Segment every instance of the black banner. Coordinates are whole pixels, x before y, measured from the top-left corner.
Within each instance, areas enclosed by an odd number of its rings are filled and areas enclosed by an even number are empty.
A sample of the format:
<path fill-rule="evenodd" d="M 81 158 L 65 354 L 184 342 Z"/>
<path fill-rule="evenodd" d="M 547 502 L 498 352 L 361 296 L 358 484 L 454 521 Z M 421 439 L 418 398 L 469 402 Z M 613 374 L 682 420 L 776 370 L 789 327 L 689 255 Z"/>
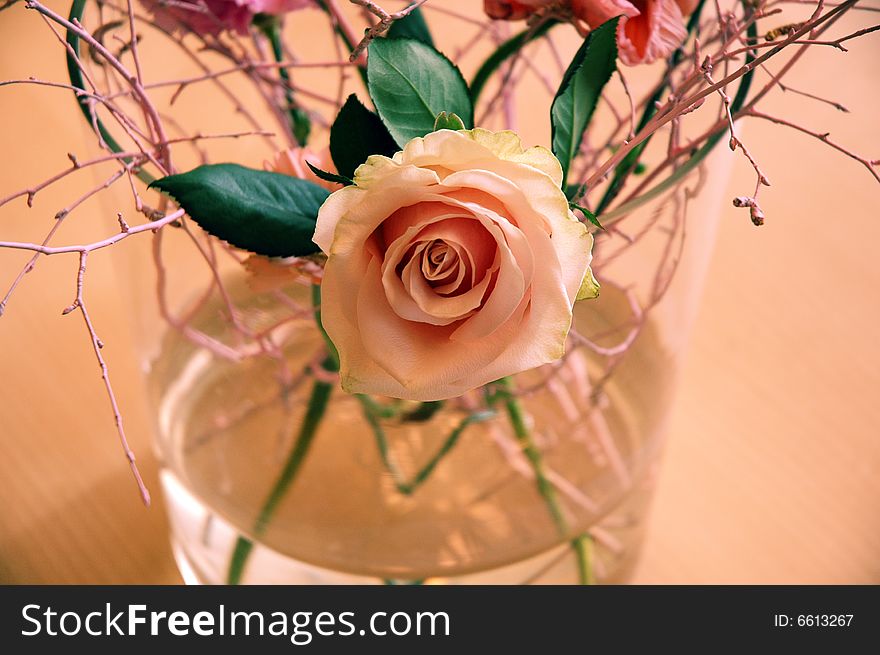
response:
<path fill-rule="evenodd" d="M 578 652 L 595 652 L 599 648 L 625 652 L 662 645 L 676 652 L 715 652 L 719 650 L 809 646 L 843 652 L 877 643 L 880 636 L 880 587 L 454 587 L 450 586 L 340 587 L 21 587 L 0 587 L 0 650 L 7 653 L 56 652 L 120 653 L 133 646 L 160 647 L 163 653 L 190 652 L 226 641 L 233 647 L 254 648 L 256 653 L 343 653 L 366 647 L 370 652 L 449 653 L 452 647 L 506 649 L 518 653 L 573 648 Z"/>

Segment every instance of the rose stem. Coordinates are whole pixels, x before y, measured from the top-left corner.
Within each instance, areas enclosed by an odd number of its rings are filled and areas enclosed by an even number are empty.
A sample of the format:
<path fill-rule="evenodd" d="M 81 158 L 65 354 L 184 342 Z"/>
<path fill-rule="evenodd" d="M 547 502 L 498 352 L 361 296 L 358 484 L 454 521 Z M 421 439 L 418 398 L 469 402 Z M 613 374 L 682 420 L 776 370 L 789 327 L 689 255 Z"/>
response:
<path fill-rule="evenodd" d="M 495 384 L 501 391 L 507 413 L 516 438 L 533 470 L 539 493 L 544 499 L 554 523 L 563 538 L 568 533 L 569 529 L 553 484 L 549 481 L 545 469 L 542 455 L 534 441 L 532 433 L 526 424 L 524 412 L 519 399 L 515 396 L 512 381 L 509 377 L 499 379 Z M 573 538 L 570 542 L 576 556 L 580 584 L 586 585 L 593 583 L 590 564 L 591 539 L 586 533 Z"/>
<path fill-rule="evenodd" d="M 488 420 L 496 415 L 493 410 L 474 412 L 464 417 L 443 441 L 433 456 L 407 481 L 391 455 L 387 438 L 380 422 L 382 407 L 367 395 L 357 394 L 356 397 L 361 404 L 364 415 L 373 432 L 383 465 L 390 476 L 398 492 L 407 495 L 413 494 L 419 486 L 428 480 L 435 468 L 454 447 L 465 430 L 472 424 Z"/>
<path fill-rule="evenodd" d="M 281 473 L 264 503 L 252 530 L 253 537 L 260 537 L 265 531 L 278 506 L 296 477 L 314 439 L 327 408 L 335 383 L 316 378 L 313 385 L 305 416 L 293 448 Z M 226 582 L 231 585 L 239 585 L 247 561 L 253 548 L 253 542 L 245 536 L 239 536 L 231 558 Z M 322 363 L 322 367 L 326 372 L 335 373 L 339 370 L 338 354 L 321 326 L 320 313 L 320 285 L 312 285 L 312 298 L 315 320 L 328 344 L 329 354 Z"/>
<path fill-rule="evenodd" d="M 453 448 L 466 428 L 473 423 L 485 421 L 497 415 L 493 410 L 474 412 L 465 417 L 443 442 L 436 452 L 424 466 L 414 474 L 410 481 L 406 481 L 402 473 L 392 458 L 389 449 L 388 442 L 380 421 L 382 408 L 369 396 L 361 394 L 354 395 L 361 403 L 364 416 L 373 431 L 383 465 L 391 477 L 396 489 L 404 495 L 411 495 L 422 484 L 427 481 L 434 469 Z M 382 579 L 385 585 L 397 585 L 401 583 L 393 579 Z M 425 578 L 410 581 L 405 584 L 413 585 L 423 585 Z"/>
<path fill-rule="evenodd" d="M 311 122 L 307 113 L 296 105 L 293 92 L 289 73 L 286 67 L 280 66 L 278 71 L 283 84 L 286 108 L 290 121 L 291 133 L 299 146 L 305 146 L 311 129 Z M 258 25 L 270 44 L 276 62 L 281 63 L 285 61 L 284 53 L 282 44 L 280 22 L 278 18 L 269 16 L 260 18 Z"/>
<path fill-rule="evenodd" d="M 332 359 L 335 372 L 339 372 L 339 356 L 338 351 L 323 326 L 321 318 L 321 296 L 320 285 L 312 285 L 312 301 L 315 309 L 314 314 L 317 326 L 327 346 L 329 354 L 328 359 Z M 381 432 L 381 426 L 378 422 L 378 419 L 368 409 L 367 405 L 363 405 L 365 417 L 370 425 Z M 394 585 L 399 583 L 397 581 L 390 579 L 383 579 L 383 583 L 387 585 Z M 421 585 L 424 581 L 422 578 L 408 582 L 412 585 Z M 365 399 L 372 401 L 368 396 L 355 395 L 363 404 Z"/>

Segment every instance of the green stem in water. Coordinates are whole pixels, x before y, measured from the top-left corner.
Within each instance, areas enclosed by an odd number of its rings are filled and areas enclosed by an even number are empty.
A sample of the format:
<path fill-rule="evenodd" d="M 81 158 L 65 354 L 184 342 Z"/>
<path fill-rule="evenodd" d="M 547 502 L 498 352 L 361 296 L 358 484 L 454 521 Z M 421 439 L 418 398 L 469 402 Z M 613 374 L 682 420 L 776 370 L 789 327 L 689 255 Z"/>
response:
<path fill-rule="evenodd" d="M 454 447 L 464 432 L 470 425 L 491 419 L 496 415 L 494 410 L 475 412 L 463 418 L 442 443 L 436 452 L 421 469 L 416 472 L 411 479 L 407 480 L 391 455 L 388 441 L 380 421 L 382 408 L 369 396 L 359 394 L 355 396 L 362 405 L 364 415 L 374 434 L 380 456 L 384 466 L 390 475 L 398 491 L 405 495 L 410 495 L 429 478 L 436 467 L 442 460 Z"/>
<path fill-rule="evenodd" d="M 406 481 L 402 473 L 397 467 L 390 455 L 388 443 L 380 419 L 399 415 L 396 410 L 383 407 L 368 395 L 354 394 L 362 406 L 364 416 L 374 434 L 383 463 L 391 475 L 399 491 L 407 495 L 413 493 L 430 475 L 444 456 L 450 452 L 464 431 L 470 424 L 486 420 L 495 414 L 493 412 L 477 412 L 468 416 L 454 429 L 431 459 L 410 481 Z M 339 358 L 337 349 L 323 328 L 320 308 L 321 298 L 320 285 L 312 285 L 312 299 L 315 319 L 337 371 L 339 370 Z M 437 411 L 442 405 L 435 403 L 423 403 L 421 408 L 425 413 Z M 425 409 L 423 405 L 430 405 L 430 409 Z"/>
<path fill-rule="evenodd" d="M 277 508 L 287 493 L 289 488 L 296 478 L 316 435 L 327 408 L 335 384 L 317 378 L 313 385 L 305 416 L 293 448 L 283 469 L 266 499 L 252 529 L 252 537 L 259 537 L 264 534 Z M 240 583 L 247 561 L 253 548 L 253 541 L 241 535 L 237 541 L 231 558 L 227 578 L 227 584 L 236 585 Z M 322 364 L 324 370 L 333 373 L 339 370 L 337 350 L 332 348 Z M 312 285 L 312 296 L 316 321 L 320 328 L 320 286 Z M 321 327 L 322 334 L 327 335 Z"/>
<path fill-rule="evenodd" d="M 291 131 L 299 146 L 305 146 L 311 131 L 311 122 L 307 113 L 296 105 L 289 72 L 286 67 L 279 67 L 278 71 L 283 83 L 286 106 L 286 111 L 290 121 Z M 258 14 L 254 19 L 254 25 L 258 27 L 266 37 L 271 47 L 275 61 L 279 63 L 285 60 L 281 35 L 281 23 L 277 17 L 263 14 Z"/>
<path fill-rule="evenodd" d="M 567 536 L 569 529 L 555 488 L 547 476 L 542 454 L 534 441 L 532 433 L 526 424 L 524 410 L 519 400 L 514 393 L 512 380 L 508 377 L 496 381 L 495 385 L 499 392 L 490 398 L 490 402 L 501 401 L 503 402 L 516 438 L 534 473 L 537 487 L 561 536 Z M 575 554 L 578 566 L 580 584 L 585 585 L 594 583 L 590 564 L 591 540 L 588 534 L 583 534 L 571 539 L 570 543 Z"/>
<path fill-rule="evenodd" d="M 296 477 L 316 435 L 321 421 L 325 413 L 334 385 L 330 382 L 315 380 L 308 403 L 307 411 L 294 446 L 282 471 L 266 499 L 256 520 L 252 532 L 255 538 L 263 535 L 279 505 Z M 253 548 L 253 541 L 241 535 L 237 541 L 230 563 L 227 579 L 229 585 L 239 585 L 248 557 Z M 322 364 L 324 369 L 331 372 L 335 369 L 332 358 L 328 356 Z"/>
<path fill-rule="evenodd" d="M 565 535 L 569 530 L 555 488 L 547 477 L 542 455 L 534 441 L 531 431 L 526 424 L 524 411 L 519 400 L 513 393 L 513 386 L 511 378 L 503 378 L 495 383 L 503 392 L 503 401 L 516 438 L 534 473 L 539 493 L 544 499 L 553 520 L 560 534 Z"/>
<path fill-rule="evenodd" d="M 593 539 L 587 532 L 572 540 L 571 545 L 575 552 L 578 569 L 579 583 L 582 585 L 591 585 L 595 584 L 592 565 L 593 545 Z"/>

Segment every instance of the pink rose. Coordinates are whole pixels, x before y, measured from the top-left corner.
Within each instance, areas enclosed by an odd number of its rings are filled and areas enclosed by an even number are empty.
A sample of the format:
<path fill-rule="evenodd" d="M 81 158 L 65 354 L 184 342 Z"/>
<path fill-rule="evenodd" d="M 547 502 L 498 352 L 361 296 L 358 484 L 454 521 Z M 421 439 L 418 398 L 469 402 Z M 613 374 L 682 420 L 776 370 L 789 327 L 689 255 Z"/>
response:
<path fill-rule="evenodd" d="M 273 160 L 264 162 L 264 168 L 270 171 L 280 173 L 307 180 L 325 188 L 330 191 L 334 191 L 340 188 L 339 184 L 323 180 L 317 177 L 308 166 L 307 162 L 318 169 L 332 173 L 337 173 L 328 149 L 324 148 L 319 154 L 308 148 L 297 147 L 284 150 L 276 154 Z"/>
<path fill-rule="evenodd" d="M 441 130 L 413 140 L 392 158 L 372 156 L 355 171 L 355 183 L 331 194 L 320 210 L 314 240 L 328 257 L 322 284 L 322 318 L 324 327 L 340 354 L 342 388 L 353 393 L 373 393 L 421 401 L 450 398 L 502 377 L 554 361 L 562 355 L 574 304 L 582 288 L 589 290 L 592 237 L 584 225 L 576 220 L 560 187 L 562 173 L 558 160 L 545 148 L 523 149 L 514 132 Z"/>
<path fill-rule="evenodd" d="M 201 35 L 217 35 L 226 30 L 232 31 L 245 36 L 255 14 L 264 13 L 277 15 L 305 7 L 311 4 L 311 0 L 141 0 L 142 4 L 152 13 L 157 23 L 166 30 L 187 29 Z"/>

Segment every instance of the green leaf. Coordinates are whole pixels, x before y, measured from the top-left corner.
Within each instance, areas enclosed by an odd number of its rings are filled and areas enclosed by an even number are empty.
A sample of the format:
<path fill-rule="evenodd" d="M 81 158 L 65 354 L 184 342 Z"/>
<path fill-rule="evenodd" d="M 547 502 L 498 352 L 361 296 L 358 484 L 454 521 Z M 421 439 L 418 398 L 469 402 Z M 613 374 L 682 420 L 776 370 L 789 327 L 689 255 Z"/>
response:
<path fill-rule="evenodd" d="M 434 47 L 434 42 L 431 35 L 426 21 L 420 8 L 416 8 L 412 12 L 402 19 L 395 21 L 387 33 L 386 37 L 397 38 L 411 38 L 419 41 L 429 46 Z"/>
<path fill-rule="evenodd" d="M 617 55 L 616 34 L 618 18 L 614 18 L 591 31 L 575 55 L 564 75 L 562 82 L 551 107 L 552 149 L 563 167 L 563 189 L 571 163 L 578 151 L 586 128 L 595 109 L 603 88 L 615 69 Z"/>
<path fill-rule="evenodd" d="M 594 213 L 585 207 L 573 202 L 569 202 L 569 206 L 572 210 L 576 210 L 581 212 L 589 221 L 591 223 L 597 227 L 604 230 L 604 228 L 599 221 L 595 213 Z"/>
<path fill-rule="evenodd" d="M 286 175 L 246 168 L 236 164 L 216 164 L 201 166 L 186 173 L 164 177 L 149 184 L 173 197 L 178 203 L 204 230 L 237 247 L 268 256 L 302 256 L 314 253 L 319 250 L 312 240 L 319 208 L 329 195 L 328 191 L 311 182 Z"/>
<path fill-rule="evenodd" d="M 473 110 L 466 83 L 457 67 L 438 51 L 416 39 L 375 39 L 369 46 L 368 69 L 368 82 L 370 94 L 380 116 L 398 145 L 403 146 L 413 138 L 423 136 L 433 131 L 436 116 L 441 112 L 455 113 L 462 118 L 466 126 L 473 126 Z"/>
<path fill-rule="evenodd" d="M 583 279 L 576 298 L 576 301 L 595 299 L 600 295 L 600 286 L 593 275 L 591 268 L 588 267 Z"/>
<path fill-rule="evenodd" d="M 330 182 L 346 185 L 352 185 L 354 181 L 350 178 L 319 169 L 311 164 L 311 163 L 307 161 L 305 162 L 312 172 L 320 179 Z"/>
<path fill-rule="evenodd" d="M 435 120 L 433 131 L 436 131 L 444 129 L 455 130 L 465 130 L 465 125 L 461 118 L 456 114 L 443 111 L 438 114 Z"/>
<path fill-rule="evenodd" d="M 398 150 L 397 145 L 380 118 L 368 109 L 352 93 L 340 110 L 331 128 L 330 135 L 330 152 L 339 175 L 353 179 L 355 169 L 371 155 L 376 154 L 391 156 Z"/>
<path fill-rule="evenodd" d="M 528 43 L 544 35 L 555 25 L 560 24 L 555 19 L 549 19 L 535 28 L 529 28 L 512 37 L 506 41 L 481 65 L 470 84 L 470 95 L 475 106 L 483 89 L 491 76 L 506 60 L 512 56 Z"/>
<path fill-rule="evenodd" d="M 587 187 L 582 183 L 578 184 L 568 184 L 564 189 L 566 197 L 569 201 L 571 205 L 573 199 L 578 197 L 584 193 Z"/>

